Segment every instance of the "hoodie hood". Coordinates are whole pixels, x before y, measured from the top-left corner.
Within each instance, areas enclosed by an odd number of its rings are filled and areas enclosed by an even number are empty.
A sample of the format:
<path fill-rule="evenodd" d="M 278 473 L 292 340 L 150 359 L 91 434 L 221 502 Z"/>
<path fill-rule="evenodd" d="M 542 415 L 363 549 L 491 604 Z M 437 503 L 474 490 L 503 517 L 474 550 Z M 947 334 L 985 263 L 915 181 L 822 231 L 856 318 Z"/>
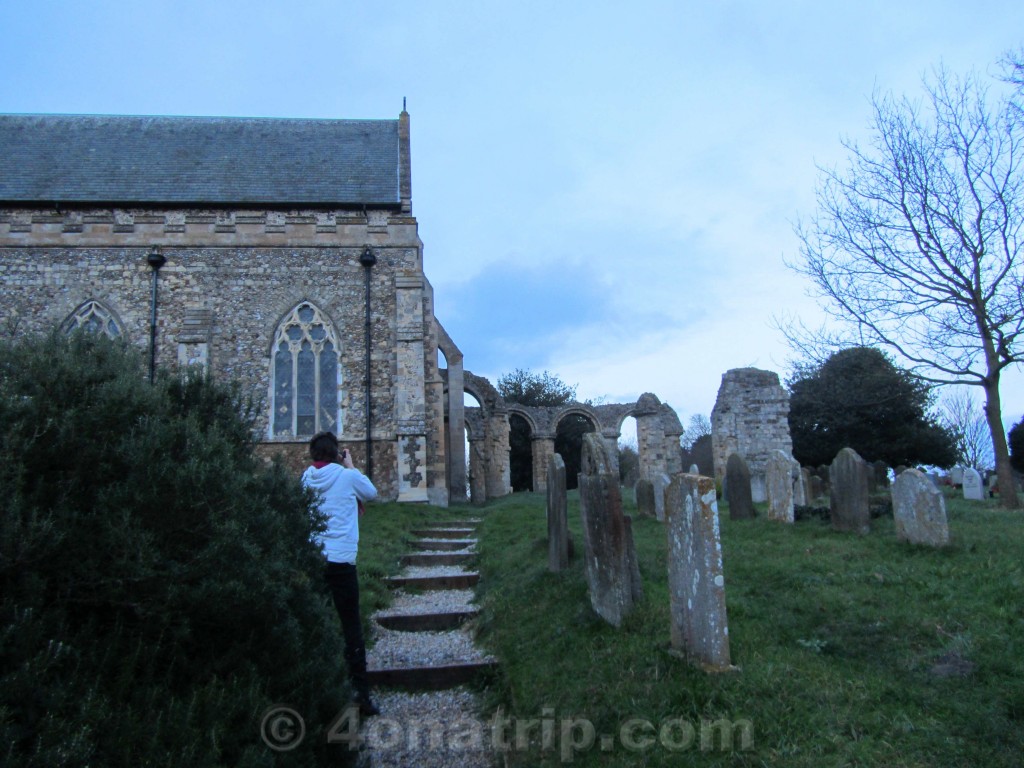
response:
<path fill-rule="evenodd" d="M 345 468 L 337 464 L 329 464 L 323 467 L 318 468 L 311 466 L 306 469 L 304 473 L 303 480 L 306 485 L 321 493 L 325 493 L 333 487 L 345 471 Z"/>

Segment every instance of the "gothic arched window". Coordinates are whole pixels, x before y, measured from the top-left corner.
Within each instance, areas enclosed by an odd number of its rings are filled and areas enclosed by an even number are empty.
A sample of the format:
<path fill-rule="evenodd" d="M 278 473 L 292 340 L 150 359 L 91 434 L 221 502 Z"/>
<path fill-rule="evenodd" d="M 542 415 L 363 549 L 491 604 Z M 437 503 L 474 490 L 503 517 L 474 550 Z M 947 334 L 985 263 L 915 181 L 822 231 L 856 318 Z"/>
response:
<path fill-rule="evenodd" d="M 64 322 L 62 328 L 65 333 L 70 333 L 80 328 L 93 333 L 101 333 L 111 338 L 118 338 L 122 336 L 122 330 L 112 312 L 100 302 L 93 300 L 89 300 L 82 304 L 72 312 Z"/>
<path fill-rule="evenodd" d="M 310 436 L 318 432 L 329 430 L 337 434 L 341 433 L 340 412 L 341 380 L 337 336 L 329 320 L 311 303 L 303 302 L 288 313 L 277 329 L 272 348 L 271 393 L 271 429 L 273 437 Z"/>

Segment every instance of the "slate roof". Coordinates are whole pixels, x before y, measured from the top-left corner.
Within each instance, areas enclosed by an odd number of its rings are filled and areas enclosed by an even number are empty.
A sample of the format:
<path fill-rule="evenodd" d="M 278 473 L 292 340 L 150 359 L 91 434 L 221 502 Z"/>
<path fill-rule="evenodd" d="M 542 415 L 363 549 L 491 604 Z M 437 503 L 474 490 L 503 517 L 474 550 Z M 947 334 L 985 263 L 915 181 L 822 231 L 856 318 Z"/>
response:
<path fill-rule="evenodd" d="M 317 205 L 392 205 L 400 203 L 399 121 L 254 118 L 51 115 L 0 115 L 0 201 L 30 203 L 117 203 Z"/>

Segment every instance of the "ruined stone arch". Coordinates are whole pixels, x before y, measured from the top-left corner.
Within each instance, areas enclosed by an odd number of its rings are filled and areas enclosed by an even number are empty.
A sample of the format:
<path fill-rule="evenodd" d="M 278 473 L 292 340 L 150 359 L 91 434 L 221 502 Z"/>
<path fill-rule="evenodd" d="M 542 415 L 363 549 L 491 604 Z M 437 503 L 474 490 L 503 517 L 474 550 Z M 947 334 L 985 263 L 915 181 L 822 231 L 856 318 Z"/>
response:
<path fill-rule="evenodd" d="M 488 499 L 501 497 L 511 492 L 509 457 L 509 431 L 508 412 L 504 400 L 489 380 L 464 370 L 462 392 L 470 393 L 480 404 L 480 408 L 464 408 L 464 416 L 470 440 L 469 472 L 470 496 L 472 503 L 482 503 Z M 453 386 L 449 380 L 449 391 Z"/>

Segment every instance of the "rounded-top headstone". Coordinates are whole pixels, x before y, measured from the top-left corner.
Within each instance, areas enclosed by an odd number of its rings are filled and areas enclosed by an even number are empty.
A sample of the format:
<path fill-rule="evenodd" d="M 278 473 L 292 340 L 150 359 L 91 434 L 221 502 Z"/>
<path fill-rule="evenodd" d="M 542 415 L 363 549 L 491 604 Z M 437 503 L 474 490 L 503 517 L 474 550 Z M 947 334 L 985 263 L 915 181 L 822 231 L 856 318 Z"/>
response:
<path fill-rule="evenodd" d="M 754 515 L 754 511 L 752 499 L 750 470 L 742 456 L 737 453 L 732 453 L 728 459 L 726 469 L 725 484 L 725 494 L 730 513 L 730 519 L 751 519 Z"/>

